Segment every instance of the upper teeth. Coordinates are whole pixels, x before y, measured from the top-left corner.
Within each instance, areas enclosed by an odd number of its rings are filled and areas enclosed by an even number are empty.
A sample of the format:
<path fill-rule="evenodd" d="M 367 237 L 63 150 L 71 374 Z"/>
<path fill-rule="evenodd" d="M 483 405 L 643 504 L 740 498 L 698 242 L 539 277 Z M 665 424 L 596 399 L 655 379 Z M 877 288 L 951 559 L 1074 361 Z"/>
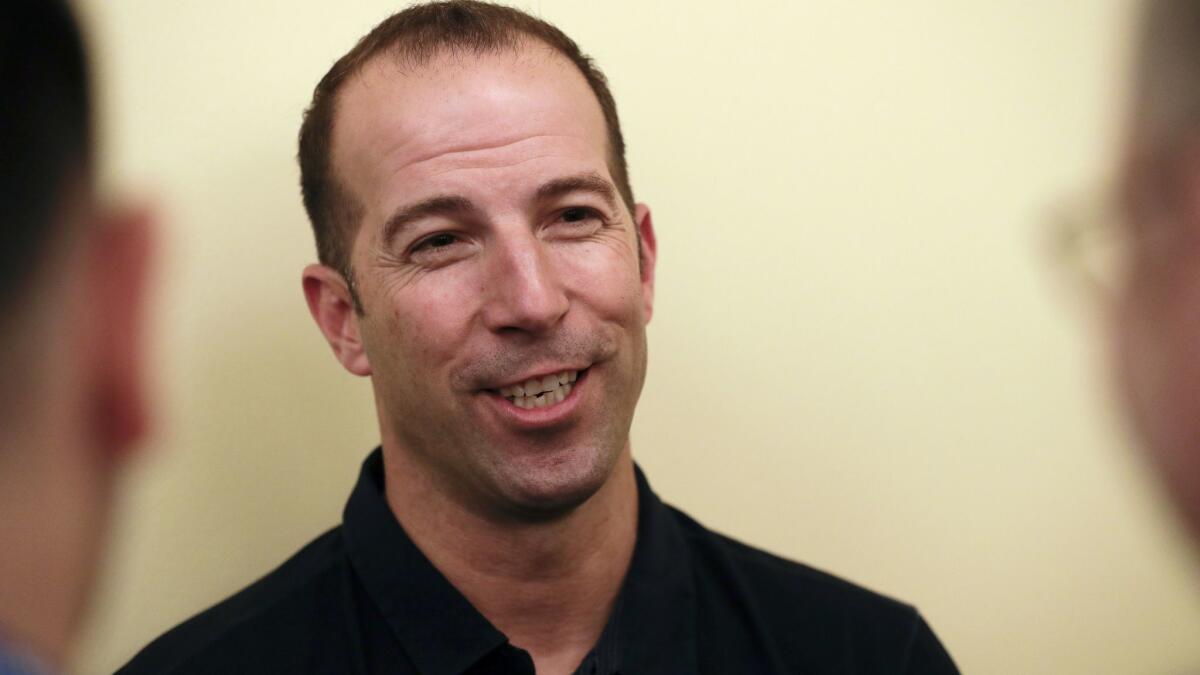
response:
<path fill-rule="evenodd" d="M 572 385 L 577 379 L 579 371 L 565 371 L 538 379 L 531 379 L 523 383 L 500 388 L 500 394 L 512 400 L 517 406 L 525 408 L 541 407 L 561 401 L 570 393 Z"/>

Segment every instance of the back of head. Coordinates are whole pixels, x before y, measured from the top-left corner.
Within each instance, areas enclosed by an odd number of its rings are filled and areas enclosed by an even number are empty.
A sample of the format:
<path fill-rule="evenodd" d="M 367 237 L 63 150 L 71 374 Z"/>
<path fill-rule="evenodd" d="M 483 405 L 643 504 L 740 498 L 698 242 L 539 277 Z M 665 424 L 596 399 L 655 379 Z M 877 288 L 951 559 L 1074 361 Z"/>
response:
<path fill-rule="evenodd" d="M 337 98 L 345 82 L 360 72 L 365 64 L 378 57 L 394 58 L 402 66 L 417 67 L 444 53 L 458 53 L 466 56 L 517 50 L 532 42 L 545 46 L 574 63 L 597 98 L 608 128 L 610 172 L 627 207 L 633 212 L 634 202 L 625 159 L 625 149 L 615 102 L 603 74 L 570 37 L 548 22 L 514 8 L 473 0 L 451 0 L 412 6 L 384 20 L 335 63 L 315 88 L 312 102 L 306 113 L 299 136 L 299 156 L 304 203 L 314 231 L 320 262 L 336 270 L 352 282 L 349 245 L 357 226 L 359 207 L 340 183 L 331 159 Z"/>
<path fill-rule="evenodd" d="M 70 6 L 62 0 L 6 0 L 0 4 L 0 184 L 0 373 L 0 533 L 0 655 L 15 648 L 56 664 L 63 660 L 85 604 L 104 535 L 117 459 L 141 436 L 143 424 L 138 337 L 149 235 L 149 221 L 140 213 L 102 209 L 94 196 L 90 96 L 86 52 Z"/>
<path fill-rule="evenodd" d="M 91 130 L 87 69 L 80 34 L 67 6 L 58 0 L 7 0 L 0 9 L 0 82 L 6 103 L 0 110 L 0 223 L 0 314 L 9 315 L 17 306 L 20 297 L 57 233 L 65 194 L 80 189 L 90 172 Z"/>
<path fill-rule="evenodd" d="M 46 282 L 41 279 L 62 239 L 68 235 L 68 211 L 90 187 L 91 131 L 87 69 L 80 34 L 67 5 L 57 0 L 11 0 L 0 7 L 0 87 L 6 103 L 0 107 L 0 231 L 0 365 L 7 376 L 0 383 L 0 420 L 11 422 L 12 416 L 23 416 L 35 376 L 30 349 L 44 338 L 36 334 L 30 315 L 37 310 L 36 298 Z"/>

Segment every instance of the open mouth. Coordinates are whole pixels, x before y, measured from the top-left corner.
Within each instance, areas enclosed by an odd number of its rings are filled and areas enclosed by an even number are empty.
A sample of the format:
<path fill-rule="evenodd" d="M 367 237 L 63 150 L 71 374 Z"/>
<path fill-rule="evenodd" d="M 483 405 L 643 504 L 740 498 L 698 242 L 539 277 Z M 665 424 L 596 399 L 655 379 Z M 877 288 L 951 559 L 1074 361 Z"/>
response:
<path fill-rule="evenodd" d="M 542 408 L 561 402 L 570 394 L 575 383 L 586 371 L 569 370 L 539 378 L 531 379 L 523 383 L 512 385 L 499 389 L 497 393 L 510 401 L 513 405 L 525 409 Z"/>

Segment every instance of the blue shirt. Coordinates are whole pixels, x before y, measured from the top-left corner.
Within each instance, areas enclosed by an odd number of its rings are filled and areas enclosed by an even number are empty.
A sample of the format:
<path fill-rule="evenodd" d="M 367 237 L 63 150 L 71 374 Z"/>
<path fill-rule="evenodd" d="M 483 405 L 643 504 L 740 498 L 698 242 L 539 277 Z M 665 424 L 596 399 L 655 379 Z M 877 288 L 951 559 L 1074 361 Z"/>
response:
<path fill-rule="evenodd" d="M 14 648 L 0 637 L 0 675 L 50 675 L 50 671 L 40 665 L 38 660 L 24 651 Z"/>

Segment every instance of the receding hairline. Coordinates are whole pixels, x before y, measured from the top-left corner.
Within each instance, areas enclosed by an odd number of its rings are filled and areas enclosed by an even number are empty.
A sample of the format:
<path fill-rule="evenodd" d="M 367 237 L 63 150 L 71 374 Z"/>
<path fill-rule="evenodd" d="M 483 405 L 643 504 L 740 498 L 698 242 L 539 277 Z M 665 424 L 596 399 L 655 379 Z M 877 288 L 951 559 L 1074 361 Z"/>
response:
<path fill-rule="evenodd" d="M 636 208 L 626 157 L 626 146 L 614 97 L 605 74 L 571 37 L 554 25 L 526 11 L 482 0 L 441 0 L 411 6 L 384 19 L 333 64 L 314 88 L 312 101 L 304 113 L 299 136 L 300 185 L 303 202 L 316 241 L 319 260 L 342 274 L 354 289 L 349 257 L 368 202 L 357 204 L 350 188 L 358 188 L 352 164 L 342 163 L 340 175 L 333 156 L 335 132 L 340 136 L 348 122 L 336 118 L 345 115 L 342 89 L 347 80 L 356 81 L 365 65 L 370 66 L 382 57 L 391 63 L 410 67 L 440 59 L 462 62 L 487 54 L 530 52 L 528 45 L 543 45 L 568 60 L 585 80 L 602 113 L 607 140 L 606 165 L 630 213 Z"/>
<path fill-rule="evenodd" d="M 483 48 L 467 45 L 439 45 L 436 49 L 419 51 L 411 48 L 403 49 L 403 42 L 391 46 L 356 63 L 345 73 L 332 94 L 330 104 L 327 179 L 331 187 L 354 215 L 354 220 L 342 234 L 346 243 L 346 259 L 349 264 L 354 241 L 361 226 L 365 205 L 342 174 L 338 160 L 343 140 L 339 121 L 343 116 L 342 107 L 346 94 L 375 68 L 395 68 L 398 75 L 406 77 L 420 77 L 421 70 L 452 68 L 466 68 L 470 60 L 499 55 L 512 55 L 516 64 L 527 57 L 559 62 L 580 81 L 597 111 L 602 124 L 606 166 L 615 183 L 615 163 L 619 161 L 613 146 L 609 124 L 598 96 L 590 85 L 586 76 L 570 58 L 552 45 L 536 36 L 513 30 L 513 39 Z M 636 205 L 627 202 L 631 217 Z"/>
<path fill-rule="evenodd" d="M 540 52 L 546 56 L 560 58 L 575 71 L 579 70 L 567 55 L 540 37 L 512 28 L 503 38 L 493 43 L 483 45 L 448 43 L 440 43 L 429 48 L 413 45 L 408 40 L 400 40 L 360 60 L 347 70 L 341 83 L 343 87 L 369 67 L 382 59 L 386 59 L 405 75 L 415 75 L 418 70 L 440 66 L 439 62 L 453 61 L 453 65 L 463 65 L 472 59 L 501 55 L 510 55 L 518 59 Z"/>
<path fill-rule="evenodd" d="M 511 44 L 498 45 L 493 49 L 479 49 L 454 45 L 441 46 L 435 52 L 415 54 L 398 54 L 388 49 L 361 61 L 346 73 L 333 93 L 330 103 L 329 131 L 331 160 L 335 155 L 339 133 L 342 105 L 347 92 L 364 79 L 373 70 L 380 68 L 394 68 L 394 74 L 404 77 L 418 78 L 423 71 L 442 71 L 452 68 L 466 69 L 470 61 L 490 56 L 512 55 L 515 64 L 532 57 L 549 62 L 556 61 L 576 77 L 587 91 L 605 125 L 606 146 L 612 146 L 607 137 L 607 123 L 599 98 L 589 84 L 585 75 L 568 57 L 552 46 L 534 36 L 527 36 Z M 615 149 L 608 147 L 609 153 Z"/>

